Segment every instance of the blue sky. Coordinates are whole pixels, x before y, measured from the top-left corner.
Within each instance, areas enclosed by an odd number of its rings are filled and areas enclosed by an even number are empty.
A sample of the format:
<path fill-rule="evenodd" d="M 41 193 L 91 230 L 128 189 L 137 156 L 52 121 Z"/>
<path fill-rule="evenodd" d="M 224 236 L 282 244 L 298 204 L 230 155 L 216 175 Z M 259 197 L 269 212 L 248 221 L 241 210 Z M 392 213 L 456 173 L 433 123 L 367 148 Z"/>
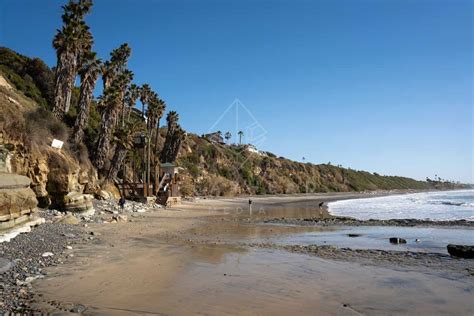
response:
<path fill-rule="evenodd" d="M 109 51 L 127 41 L 133 50 L 129 66 L 134 72 L 137 84 L 149 83 L 168 104 L 168 108 L 179 111 L 183 126 L 189 131 L 201 134 L 213 128 L 233 132 L 242 128 L 246 133 L 245 141 L 257 143 L 258 147 L 292 159 L 320 163 L 331 163 L 385 174 L 409 176 L 420 179 L 437 174 L 443 178 L 473 182 L 473 2 L 456 0 L 381 1 L 377 0 L 323 0 L 317 1 L 243 0 L 187 1 L 181 0 L 96 0 L 92 12 L 87 18 L 95 38 L 95 49 L 103 59 L 108 58 Z M 66 1 L 0 0 L 0 45 L 9 47 L 23 54 L 42 58 L 52 67 L 56 62 L 51 40 L 60 24 L 61 6 Z"/>

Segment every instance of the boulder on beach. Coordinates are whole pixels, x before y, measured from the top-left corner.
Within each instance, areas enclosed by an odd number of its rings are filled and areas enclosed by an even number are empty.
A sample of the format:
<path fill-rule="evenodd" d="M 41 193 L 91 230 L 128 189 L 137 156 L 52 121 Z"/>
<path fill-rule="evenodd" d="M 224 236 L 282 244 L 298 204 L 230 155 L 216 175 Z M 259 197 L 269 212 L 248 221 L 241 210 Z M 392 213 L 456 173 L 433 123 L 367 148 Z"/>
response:
<path fill-rule="evenodd" d="M 389 238 L 390 243 L 395 244 L 405 244 L 408 242 L 405 239 L 397 237 L 393 237 Z"/>
<path fill-rule="evenodd" d="M 63 208 L 65 211 L 76 212 L 81 213 L 85 215 L 89 215 L 94 214 L 95 210 L 93 206 L 93 196 L 89 194 L 84 194 L 77 192 L 71 192 L 64 196 L 63 203 Z"/>
<path fill-rule="evenodd" d="M 474 246 L 448 244 L 447 246 L 447 250 L 450 255 L 454 257 L 464 258 L 469 259 L 473 259 L 474 257 Z"/>
<path fill-rule="evenodd" d="M 58 217 L 58 218 L 54 220 L 54 222 L 59 223 L 72 225 L 76 225 L 80 223 L 80 221 L 78 218 L 71 214 L 67 214 L 64 216 Z"/>

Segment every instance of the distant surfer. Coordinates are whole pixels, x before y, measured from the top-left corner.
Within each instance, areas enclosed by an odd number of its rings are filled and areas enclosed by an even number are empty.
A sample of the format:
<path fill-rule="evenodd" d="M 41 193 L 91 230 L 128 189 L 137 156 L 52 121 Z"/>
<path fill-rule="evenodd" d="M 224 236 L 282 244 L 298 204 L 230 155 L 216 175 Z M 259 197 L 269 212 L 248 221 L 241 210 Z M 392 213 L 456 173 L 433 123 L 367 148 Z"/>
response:
<path fill-rule="evenodd" d="M 319 203 L 319 215 L 322 220 L 323 216 L 323 210 L 324 202 L 325 201 Z"/>

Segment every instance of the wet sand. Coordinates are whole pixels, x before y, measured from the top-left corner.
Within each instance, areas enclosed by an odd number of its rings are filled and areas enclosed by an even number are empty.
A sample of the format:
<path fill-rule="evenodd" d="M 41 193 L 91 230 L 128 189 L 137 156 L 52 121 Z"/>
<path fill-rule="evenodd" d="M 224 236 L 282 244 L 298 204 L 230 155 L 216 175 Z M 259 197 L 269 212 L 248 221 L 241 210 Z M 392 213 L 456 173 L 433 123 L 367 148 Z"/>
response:
<path fill-rule="evenodd" d="M 39 294 L 37 307 L 45 311 L 68 310 L 80 303 L 86 307 L 84 314 L 96 315 L 175 315 L 194 314 L 217 315 L 286 315 L 290 313 L 301 315 L 404 315 L 408 314 L 445 315 L 471 315 L 474 311 L 471 298 L 474 291 L 472 276 L 447 269 L 393 264 L 389 262 L 363 262 L 329 259 L 276 247 L 261 247 L 251 242 L 287 237 L 298 233 L 327 231 L 334 228 L 305 226 L 263 225 L 252 220 L 256 216 L 260 219 L 279 217 L 281 213 L 288 218 L 319 214 L 318 201 L 354 197 L 362 194 L 334 194 L 310 196 L 253 198 L 252 217 L 248 209 L 248 198 L 188 201 L 182 207 L 140 214 L 128 223 L 106 224 L 93 224 L 84 229 L 96 232 L 93 241 L 74 250 L 75 256 L 63 265 L 48 269 L 48 275 L 33 284 Z M 325 210 L 323 216 L 330 217 Z"/>

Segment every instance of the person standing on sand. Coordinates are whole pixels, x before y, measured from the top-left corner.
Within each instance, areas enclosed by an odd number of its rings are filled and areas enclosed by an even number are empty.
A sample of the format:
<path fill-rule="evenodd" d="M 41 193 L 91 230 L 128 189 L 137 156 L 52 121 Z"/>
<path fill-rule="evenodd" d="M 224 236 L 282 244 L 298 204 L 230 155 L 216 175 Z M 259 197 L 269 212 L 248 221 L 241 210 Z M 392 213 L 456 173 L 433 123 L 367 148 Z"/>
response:
<path fill-rule="evenodd" d="M 125 201 L 124 197 L 122 197 L 120 198 L 118 203 L 120 207 L 122 210 L 124 209 Z"/>
<path fill-rule="evenodd" d="M 319 203 L 319 216 L 322 220 L 323 216 L 323 210 L 324 202 L 325 201 Z"/>

